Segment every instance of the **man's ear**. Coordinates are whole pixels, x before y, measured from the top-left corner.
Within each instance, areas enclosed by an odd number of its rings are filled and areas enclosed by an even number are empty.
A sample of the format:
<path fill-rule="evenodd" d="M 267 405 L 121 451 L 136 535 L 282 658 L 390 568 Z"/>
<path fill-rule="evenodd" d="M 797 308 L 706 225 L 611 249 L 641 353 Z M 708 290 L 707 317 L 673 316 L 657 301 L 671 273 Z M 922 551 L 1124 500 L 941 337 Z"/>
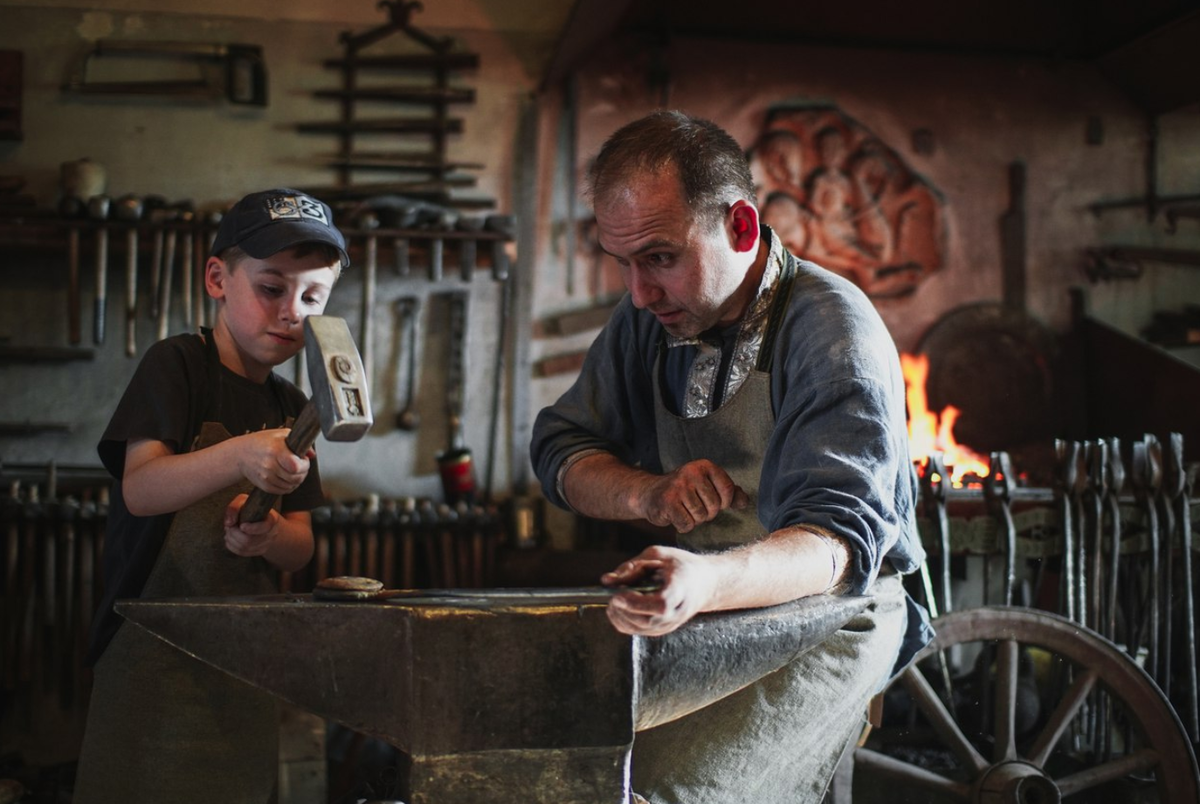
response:
<path fill-rule="evenodd" d="M 757 249 L 759 241 L 759 217 L 757 209 L 745 200 L 738 200 L 733 203 L 728 214 L 733 248 L 738 252 L 749 252 Z"/>
<path fill-rule="evenodd" d="M 228 264 L 217 256 L 210 256 L 205 265 L 205 287 L 208 295 L 214 299 L 222 299 L 226 295 L 224 286 L 228 279 Z"/>

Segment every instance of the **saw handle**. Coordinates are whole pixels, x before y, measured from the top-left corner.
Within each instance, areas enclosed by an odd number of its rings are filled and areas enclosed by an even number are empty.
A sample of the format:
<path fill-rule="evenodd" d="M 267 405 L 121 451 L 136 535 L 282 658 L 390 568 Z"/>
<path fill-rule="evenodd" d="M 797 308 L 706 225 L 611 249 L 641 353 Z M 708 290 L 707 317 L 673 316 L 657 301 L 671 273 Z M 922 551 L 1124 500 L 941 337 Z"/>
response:
<path fill-rule="evenodd" d="M 314 402 L 310 400 L 304 407 L 294 422 L 285 442 L 294 455 L 303 456 L 313 445 L 321 429 L 319 413 Z M 249 523 L 262 521 L 275 503 L 278 495 L 274 495 L 256 486 L 250 493 L 239 513 L 239 523 Z"/>

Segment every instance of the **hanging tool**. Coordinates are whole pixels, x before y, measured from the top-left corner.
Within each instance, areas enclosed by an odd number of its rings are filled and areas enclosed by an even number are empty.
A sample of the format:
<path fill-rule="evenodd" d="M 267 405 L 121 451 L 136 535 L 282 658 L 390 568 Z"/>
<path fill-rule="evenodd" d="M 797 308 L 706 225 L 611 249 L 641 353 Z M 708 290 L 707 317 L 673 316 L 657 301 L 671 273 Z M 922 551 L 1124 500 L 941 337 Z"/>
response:
<path fill-rule="evenodd" d="M 157 330 L 157 340 L 164 340 L 169 333 L 170 306 L 176 247 L 177 243 L 177 231 L 173 228 L 166 230 L 164 252 L 159 283 L 159 296 Z"/>
<path fill-rule="evenodd" d="M 415 296 L 397 298 L 394 307 L 397 319 L 396 327 L 398 332 L 402 333 L 405 340 L 403 347 L 407 355 L 407 369 L 404 373 L 406 386 L 403 406 L 396 415 L 396 427 L 401 430 L 412 431 L 416 429 L 419 423 L 419 416 L 415 404 L 415 381 L 417 368 L 416 343 L 417 328 L 416 323 L 420 300 Z"/>
<path fill-rule="evenodd" d="M 180 278 L 182 321 L 183 330 L 191 330 L 195 323 L 193 316 L 193 297 L 194 283 L 193 278 L 194 266 L 193 261 L 194 253 L 194 235 L 190 228 L 183 231 L 180 246 L 180 261 L 181 265 Z"/>
<path fill-rule="evenodd" d="M 105 340 L 105 322 L 107 295 L 108 228 L 105 222 L 108 212 L 108 199 L 104 196 L 93 196 L 89 203 L 89 215 L 98 222 L 96 232 L 94 325 L 93 332 L 93 340 L 96 345 L 102 345 Z"/>
<path fill-rule="evenodd" d="M 79 275 L 80 259 L 80 233 L 79 226 L 75 224 L 68 224 L 68 287 L 67 302 L 68 340 L 70 345 L 77 345 L 82 341 L 81 326 L 80 293 L 80 279 Z"/>
<path fill-rule="evenodd" d="M 512 299 L 511 283 L 507 280 L 502 280 L 499 292 L 498 328 L 493 365 L 492 392 L 490 405 L 491 417 L 489 428 L 489 440 L 487 464 L 485 469 L 484 500 L 490 504 L 493 499 L 495 465 L 498 458 L 500 423 L 502 411 L 501 394 L 506 375 L 506 364 L 505 357 L 508 346 Z"/>
<path fill-rule="evenodd" d="M 507 279 L 510 267 L 509 257 L 507 251 L 507 242 L 515 236 L 516 218 L 512 215 L 493 214 L 486 217 L 484 225 L 484 230 L 496 233 L 503 237 L 492 241 L 492 266 L 493 278 L 498 281 Z"/>
<path fill-rule="evenodd" d="M 1001 255 L 1003 270 L 1003 298 L 1005 306 L 1024 312 L 1026 296 L 1026 209 L 1025 205 L 1026 167 L 1022 161 L 1015 161 L 1009 164 L 1008 175 L 1010 206 L 1001 219 Z"/>
<path fill-rule="evenodd" d="M 1085 443 L 1086 483 L 1083 496 L 1084 515 L 1081 529 L 1080 546 L 1080 567 L 1086 578 L 1087 597 L 1083 624 L 1102 633 L 1103 596 L 1103 537 L 1104 501 L 1107 496 L 1107 443 L 1101 440 Z"/>
<path fill-rule="evenodd" d="M 1107 440 L 1106 494 L 1104 502 L 1109 531 L 1109 552 L 1107 604 L 1103 634 L 1111 640 L 1116 641 L 1116 617 L 1118 608 L 1122 527 L 1119 499 L 1119 495 L 1125 482 L 1125 470 L 1121 459 L 1119 439 L 1114 437 Z"/>
<path fill-rule="evenodd" d="M 1056 439 L 1055 444 L 1056 460 L 1055 493 L 1062 544 L 1062 556 L 1060 606 L 1063 614 L 1067 619 L 1076 620 L 1076 608 L 1075 541 L 1074 537 L 1076 500 L 1079 469 L 1079 442 Z"/>
<path fill-rule="evenodd" d="M 463 282 L 472 282 L 476 266 L 477 250 L 477 240 L 475 236 L 484 228 L 485 220 L 479 216 L 461 216 L 456 223 L 457 230 L 468 234 L 459 240 L 460 274 Z"/>
<path fill-rule="evenodd" d="M 941 451 L 930 453 L 925 470 L 920 477 L 926 516 L 933 522 L 939 548 L 941 593 L 940 608 L 942 614 L 949 614 L 953 609 L 953 602 L 951 582 L 951 551 L 949 522 L 946 508 L 948 493 L 948 474 L 946 468 L 944 455 Z"/>
<path fill-rule="evenodd" d="M 96 41 L 92 51 L 85 55 L 76 72 L 63 87 L 64 91 L 85 94 L 119 94 L 185 96 L 216 99 L 222 95 L 231 103 L 261 106 L 267 106 L 267 76 L 261 46 L 237 44 L 101 39 Z M 188 80 L 142 80 L 100 81 L 89 78 L 89 69 L 95 62 L 103 59 L 111 62 L 123 59 L 167 60 L 194 62 L 199 76 Z M 160 74 L 165 65 L 159 64 L 151 71 Z M 220 74 L 212 72 L 215 66 Z"/>
<path fill-rule="evenodd" d="M 444 272 L 444 238 L 441 234 L 453 229 L 459 216 L 457 211 L 429 205 L 419 210 L 417 227 L 431 232 L 428 243 L 429 253 L 428 277 L 431 282 L 438 282 L 442 280 Z"/>
<path fill-rule="evenodd" d="M 938 543 L 941 572 L 942 597 L 940 606 L 933 590 L 927 561 L 921 562 L 920 571 L 930 616 L 935 619 L 948 612 L 947 607 L 951 606 L 949 525 L 945 507 L 946 499 L 946 474 L 943 452 L 931 452 L 922 472 L 917 474 L 921 490 L 925 515 L 933 521 Z M 937 651 L 943 689 L 943 702 L 951 713 L 955 711 L 953 691 L 949 663 L 944 651 Z"/>
<path fill-rule="evenodd" d="M 1167 462 L 1163 460 L 1163 447 L 1159 441 L 1158 449 L 1160 464 L 1162 468 L 1162 479 L 1154 495 L 1154 503 L 1159 510 L 1160 556 L 1160 599 L 1161 625 L 1160 643 L 1162 654 L 1160 664 L 1162 672 L 1162 680 L 1160 684 L 1164 694 L 1170 698 L 1172 693 L 1174 669 L 1173 652 L 1174 588 L 1174 550 L 1175 516 L 1172 495 L 1168 487 Z"/>
<path fill-rule="evenodd" d="M 137 225 L 133 225 L 126 231 L 126 273 L 125 277 L 126 305 L 126 336 L 125 351 L 127 356 L 134 356 L 137 350 L 136 335 L 137 291 L 138 233 Z"/>
<path fill-rule="evenodd" d="M 445 502 L 452 504 L 462 501 L 473 502 L 476 490 L 472 453 L 465 443 L 463 429 L 464 395 L 464 361 L 467 294 L 461 292 L 446 294 L 448 309 L 448 358 L 446 376 L 446 407 L 448 430 L 448 445 L 446 450 L 438 454 L 437 459 Z"/>
<path fill-rule="evenodd" d="M 984 494 L 994 514 L 1001 522 L 1002 547 L 1004 554 L 1004 591 L 1003 604 L 1007 606 L 1013 605 L 1014 591 L 1016 580 L 1016 528 L 1011 512 L 1011 484 L 1012 470 L 1010 457 L 1006 451 L 991 452 L 990 459 L 991 472 L 983 479 Z"/>
<path fill-rule="evenodd" d="M 150 285 L 149 294 L 150 308 L 149 312 L 151 319 L 157 321 L 160 314 L 160 287 L 164 254 L 164 231 L 160 223 L 152 220 L 151 224 L 152 238 L 152 244 L 150 268 Z"/>
<path fill-rule="evenodd" d="M 1183 463 L 1184 448 L 1183 435 L 1173 431 L 1167 438 L 1163 490 L 1164 497 L 1175 510 L 1175 529 L 1178 533 L 1183 587 L 1183 639 L 1186 665 L 1185 674 L 1181 680 L 1186 690 L 1186 706 L 1181 714 L 1193 742 L 1200 742 L 1200 710 L 1198 706 L 1197 656 L 1192 553 L 1191 492 L 1192 480 Z"/>
<path fill-rule="evenodd" d="M 1138 618 L 1139 626 L 1135 629 L 1131 655 L 1136 656 L 1140 646 L 1143 626 L 1147 628 L 1147 639 L 1149 651 L 1146 667 L 1152 678 L 1158 681 L 1160 677 L 1160 655 L 1159 645 L 1160 627 L 1159 606 L 1161 594 L 1159 528 L 1156 498 L 1161 481 L 1161 456 L 1156 438 L 1148 433 L 1142 440 L 1133 444 L 1131 481 L 1138 502 L 1143 512 L 1149 540 L 1149 555 L 1147 561 L 1149 565 L 1148 593 L 1142 596 L 1146 602 L 1145 609 L 1148 613 L 1148 626 L 1145 618 Z"/>
<path fill-rule="evenodd" d="M 365 239 L 365 252 L 360 324 L 360 349 L 367 387 L 371 387 L 374 377 L 374 311 L 376 296 L 378 260 L 378 238 L 375 231 L 379 225 L 379 218 L 372 213 L 366 213 L 358 218 L 358 227 L 363 230 Z"/>
<path fill-rule="evenodd" d="M 193 297 L 193 311 L 191 317 L 194 327 L 210 326 L 205 303 L 207 297 L 205 275 L 207 256 L 210 245 L 202 230 L 194 237 L 193 250 L 193 263 L 195 267 Z"/>
<path fill-rule="evenodd" d="M 1164 512 L 1170 512 L 1171 527 L 1164 530 L 1167 552 L 1174 552 L 1176 532 L 1180 551 L 1181 573 L 1183 584 L 1183 653 L 1186 664 L 1181 682 L 1186 693 L 1187 705 L 1180 714 L 1194 742 L 1198 742 L 1200 731 L 1200 714 L 1196 700 L 1196 651 L 1195 600 L 1192 573 L 1192 504 L 1190 500 L 1190 480 L 1187 470 L 1183 465 L 1183 433 L 1170 433 L 1166 441 L 1166 453 L 1163 465 L 1163 485 L 1162 492 Z M 1168 574 L 1168 585 L 1175 582 L 1174 571 Z M 1166 618 L 1171 619 L 1172 611 L 1168 608 Z M 1168 666 L 1168 673 L 1174 672 L 1174 668 Z"/>

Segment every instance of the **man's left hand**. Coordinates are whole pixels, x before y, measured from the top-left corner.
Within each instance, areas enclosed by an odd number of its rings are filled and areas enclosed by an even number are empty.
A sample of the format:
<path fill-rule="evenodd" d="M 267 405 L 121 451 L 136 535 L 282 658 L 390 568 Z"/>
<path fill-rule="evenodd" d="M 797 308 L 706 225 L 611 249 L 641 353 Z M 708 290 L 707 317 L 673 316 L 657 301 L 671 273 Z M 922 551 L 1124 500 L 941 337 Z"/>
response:
<path fill-rule="evenodd" d="M 607 608 L 607 616 L 617 630 L 630 635 L 659 636 L 674 631 L 700 612 L 706 610 L 715 596 L 717 585 L 717 571 L 710 560 L 702 555 L 671 547 L 653 546 L 602 576 L 601 582 L 609 586 L 631 586 L 652 578 L 662 586 L 654 592 L 620 591 L 612 597 Z"/>

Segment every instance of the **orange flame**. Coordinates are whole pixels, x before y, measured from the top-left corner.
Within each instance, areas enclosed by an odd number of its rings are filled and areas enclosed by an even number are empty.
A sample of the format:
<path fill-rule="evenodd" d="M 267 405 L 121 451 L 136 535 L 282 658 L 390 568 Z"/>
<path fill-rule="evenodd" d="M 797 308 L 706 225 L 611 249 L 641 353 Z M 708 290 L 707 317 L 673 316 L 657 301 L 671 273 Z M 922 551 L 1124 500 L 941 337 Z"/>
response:
<path fill-rule="evenodd" d="M 928 356 L 900 354 L 901 364 L 906 386 L 906 396 L 909 419 L 909 435 L 911 458 L 922 465 L 926 464 L 931 453 L 942 451 L 953 487 L 962 488 L 966 474 L 973 474 L 981 478 L 990 472 L 987 458 L 958 443 L 953 436 L 953 427 L 961 412 L 955 406 L 946 406 L 938 415 L 928 409 L 926 386 L 929 371 Z"/>

